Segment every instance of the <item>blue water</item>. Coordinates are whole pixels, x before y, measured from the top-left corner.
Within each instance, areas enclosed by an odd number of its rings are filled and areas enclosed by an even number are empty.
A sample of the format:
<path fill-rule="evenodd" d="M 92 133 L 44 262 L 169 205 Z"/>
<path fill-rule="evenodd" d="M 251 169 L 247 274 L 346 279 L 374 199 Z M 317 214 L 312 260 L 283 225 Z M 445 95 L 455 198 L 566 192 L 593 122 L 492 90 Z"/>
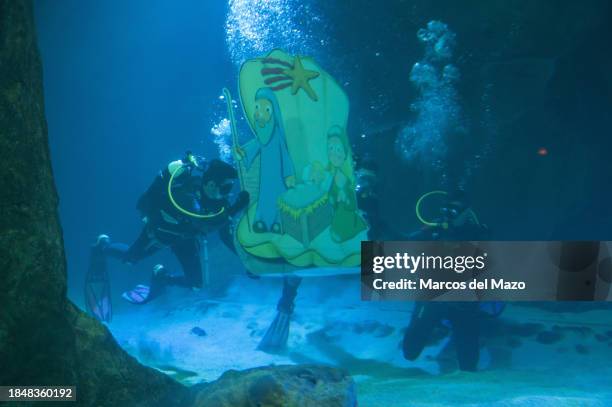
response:
<path fill-rule="evenodd" d="M 54 170 L 60 197 L 60 211 L 69 265 L 69 284 L 71 296 L 79 301 L 88 258 L 87 247 L 99 233 L 105 232 L 121 240 L 129 241 L 140 231 L 141 223 L 135 207 L 136 201 L 165 163 L 183 156 L 187 149 L 206 155 L 217 154 L 210 140 L 210 128 L 219 110 L 225 107 L 217 104 L 222 87 L 234 83 L 235 70 L 226 47 L 224 26 L 226 4 L 194 1 L 177 7 L 166 1 L 107 2 L 73 1 L 54 2 L 40 1 L 35 6 L 44 71 L 46 108 Z M 163 255 L 157 261 L 175 265 L 173 257 Z M 154 262 L 146 262 L 142 265 L 149 271 Z"/>
<path fill-rule="evenodd" d="M 240 63 L 279 47 L 292 54 L 312 55 L 341 85 L 350 99 L 349 135 L 356 156 L 372 158 L 379 166 L 382 222 L 405 234 L 421 227 L 414 215 L 414 203 L 422 193 L 436 189 L 465 188 L 481 220 L 489 225 L 492 239 L 612 239 L 612 165 L 608 157 L 612 147 L 612 90 L 609 72 L 612 62 L 606 39 L 610 37 L 604 13 L 580 6 L 575 18 L 581 36 L 565 37 L 571 29 L 555 31 L 547 25 L 550 9 L 541 5 L 541 20 L 482 6 L 467 10 L 450 2 L 388 2 L 385 7 L 374 7 L 367 1 L 343 2 L 281 0 L 183 1 L 143 0 L 35 0 L 35 14 L 44 71 L 45 108 L 68 265 L 69 297 L 80 306 L 90 246 L 101 232 L 129 244 L 143 228 L 135 203 L 160 169 L 189 150 L 205 156 L 228 159 L 226 109 L 220 91 L 227 86 L 235 94 Z M 503 367 L 486 366 L 478 378 L 442 374 L 431 359 L 421 358 L 415 365 L 402 359 L 397 345 L 413 304 L 383 305 L 362 304 L 354 280 L 309 281 L 298 298 L 296 323 L 290 339 L 294 357 L 272 357 L 253 350 L 272 316 L 281 285 L 279 280 L 258 283 L 244 277 L 244 266 L 213 236 L 209 243 L 216 290 L 200 294 L 174 290 L 161 301 L 137 309 L 119 300 L 120 292 L 148 279 L 152 265 L 162 263 L 175 270 L 180 266 L 167 250 L 132 267 L 114 262 L 111 274 L 117 317 L 109 327 L 121 345 L 143 362 L 153 366 L 172 365 L 194 373 L 186 383 L 215 379 L 224 370 L 273 363 L 319 362 L 340 365 L 355 375 L 360 389 L 360 405 L 400 405 L 413 387 L 421 405 L 439 405 L 445 397 L 429 394 L 439 378 L 460 402 L 485 405 L 493 398 L 504 405 L 608 404 L 612 399 L 600 377 L 609 376 L 610 344 L 595 337 L 612 333 L 609 308 L 576 315 L 571 305 L 562 311 L 510 306 L 506 319 L 514 323 L 545 321 L 545 327 L 582 325 L 596 327 L 587 338 L 570 334 L 557 347 L 546 347 L 530 336 Z M 585 376 L 565 384 L 556 379 L 547 387 L 546 370 L 558 369 L 569 376 L 582 363 Z M 374 320 L 393 329 L 383 337 L 362 327 Z M 491 12 L 491 24 L 508 24 L 503 31 L 470 22 Z M 202 340 L 190 334 L 192 328 L 199 325 L 209 334 Z M 559 14 L 560 26 L 573 24 L 572 13 Z M 412 367 L 425 371 L 428 379 L 413 375 Z M 479 398 L 474 393 L 474 379 L 484 390 Z M 224 343 L 237 353 L 225 358 Z M 331 355 L 336 348 L 347 352 L 344 358 Z M 205 304 L 211 297 L 221 305 L 211 308 Z M 245 134 L 248 130 L 239 116 L 239 127 Z M 589 385 L 595 386 L 595 396 L 589 394 Z M 429 352 L 439 352 L 440 343 Z"/>

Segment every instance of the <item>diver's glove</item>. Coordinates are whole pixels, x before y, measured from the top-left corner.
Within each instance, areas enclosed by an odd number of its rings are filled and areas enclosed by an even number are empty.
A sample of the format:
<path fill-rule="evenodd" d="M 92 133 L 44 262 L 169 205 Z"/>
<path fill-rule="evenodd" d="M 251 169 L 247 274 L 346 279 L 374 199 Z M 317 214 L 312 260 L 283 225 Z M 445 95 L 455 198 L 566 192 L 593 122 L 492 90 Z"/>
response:
<path fill-rule="evenodd" d="M 238 195 L 234 203 L 228 210 L 229 215 L 232 216 L 234 215 L 246 207 L 247 207 L 250 199 L 250 194 L 246 191 L 241 191 Z"/>

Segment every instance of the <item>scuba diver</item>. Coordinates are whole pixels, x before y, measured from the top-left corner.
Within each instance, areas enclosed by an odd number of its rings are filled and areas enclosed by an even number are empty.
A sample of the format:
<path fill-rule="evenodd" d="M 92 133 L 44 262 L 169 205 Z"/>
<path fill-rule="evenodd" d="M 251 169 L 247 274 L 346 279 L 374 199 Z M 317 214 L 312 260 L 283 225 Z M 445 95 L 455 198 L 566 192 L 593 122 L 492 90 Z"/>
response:
<path fill-rule="evenodd" d="M 248 205 L 249 193 L 242 190 L 233 204 L 229 203 L 229 196 L 237 175 L 236 170 L 225 162 L 215 159 L 210 161 L 187 152 L 185 159 L 172 162 L 158 174 L 150 186 L 138 200 L 137 208 L 141 213 L 144 224 L 142 231 L 134 243 L 130 246 L 112 241 L 108 235 L 100 235 L 91 250 L 90 264 L 86 285 L 87 306 L 94 315 L 103 320 L 109 320 L 110 307 L 106 313 L 100 305 L 108 301 L 108 289 L 102 293 L 89 283 L 100 285 L 107 273 L 107 257 L 113 257 L 130 264 L 134 264 L 164 248 L 170 248 L 183 268 L 183 275 L 169 274 L 162 265 L 155 265 L 150 286 L 140 285 L 133 290 L 124 293 L 123 297 L 130 302 L 140 304 L 150 301 L 159 295 L 168 284 L 199 290 L 203 286 L 200 251 L 200 237 L 216 231 L 223 243 L 235 253 L 232 232 L 232 217 Z"/>
<path fill-rule="evenodd" d="M 385 240 L 385 233 L 386 226 L 380 216 L 378 171 L 378 165 L 372 160 L 366 158 L 357 162 L 357 167 L 355 174 L 357 179 L 356 188 L 357 206 L 361 211 L 369 227 L 368 234 L 368 240 Z"/>
<path fill-rule="evenodd" d="M 433 302 L 417 302 L 415 306 L 410 323 L 404 334 L 402 345 L 403 354 L 405 358 L 412 361 L 416 360 L 431 339 L 435 330 L 445 325 L 449 326 L 452 332 L 451 336 L 456 350 L 459 369 L 465 371 L 476 371 L 479 358 L 479 304 L 471 302 L 459 303 Z"/>
<path fill-rule="evenodd" d="M 435 330 L 446 325 L 451 331 L 451 338 L 456 350 L 459 369 L 465 371 L 476 371 L 479 359 L 480 322 L 484 317 L 497 317 L 502 313 L 505 304 L 500 302 L 431 302 L 417 302 L 409 325 L 404 334 L 402 348 L 404 357 L 409 360 L 416 360 L 431 339 Z M 422 240 L 426 241 L 435 240 L 457 241 L 468 240 L 472 241 L 485 240 L 489 237 L 488 227 L 480 223 L 475 213 L 466 202 L 465 194 L 461 189 L 450 193 L 442 191 L 433 191 L 423 195 L 417 202 L 416 209 L 417 216 L 424 226 L 421 230 L 410 235 L 410 240 Z M 425 198 L 433 195 L 443 195 L 445 199 L 440 211 L 440 217 L 432 221 L 425 220 L 421 214 L 421 204 Z"/>
<path fill-rule="evenodd" d="M 357 181 L 355 191 L 357 202 L 357 206 L 368 225 L 368 239 L 376 241 L 391 240 L 405 240 L 406 236 L 392 227 L 384 218 L 383 213 L 380 208 L 380 197 L 382 193 L 378 163 L 367 154 L 361 159 L 357 159 L 355 173 Z"/>
<path fill-rule="evenodd" d="M 428 241 L 433 240 L 461 241 L 466 240 L 486 240 L 489 235 L 488 227 L 484 224 L 481 224 L 477 216 L 466 201 L 466 196 L 464 191 L 459 188 L 450 193 L 442 191 L 431 191 L 421 196 L 417 202 L 416 207 L 416 214 L 418 218 L 424 226 L 418 231 L 413 233 L 408 236 L 408 240 L 424 240 Z M 435 195 L 443 195 L 445 199 L 443 204 L 440 209 L 440 217 L 432 221 L 428 221 L 424 219 L 421 213 L 421 206 L 423 201 L 428 197 Z"/>

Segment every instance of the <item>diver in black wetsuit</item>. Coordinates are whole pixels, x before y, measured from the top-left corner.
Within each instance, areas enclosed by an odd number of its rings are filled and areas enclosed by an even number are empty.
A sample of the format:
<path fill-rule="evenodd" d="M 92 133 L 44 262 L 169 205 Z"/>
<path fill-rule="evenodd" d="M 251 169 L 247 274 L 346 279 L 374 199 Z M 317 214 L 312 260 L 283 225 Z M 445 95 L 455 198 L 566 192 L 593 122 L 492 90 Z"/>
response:
<path fill-rule="evenodd" d="M 402 344 L 403 356 L 409 360 L 415 360 L 420 354 L 430 339 L 435 329 L 441 326 L 445 321 L 450 324 L 452 332 L 452 339 L 456 350 L 459 369 L 466 371 L 476 371 L 479 358 L 479 334 L 480 320 L 484 314 L 483 307 L 485 303 L 473 302 L 423 302 L 416 303 L 410 324 L 405 332 Z M 463 191 L 456 191 L 448 196 L 441 210 L 441 217 L 410 236 L 410 240 L 421 240 L 425 241 L 436 240 L 458 241 L 469 240 L 485 240 L 488 236 L 488 228 L 480 223 L 474 212 L 465 202 Z M 491 303 L 486 303 L 486 307 L 491 309 Z"/>
<path fill-rule="evenodd" d="M 106 258 L 111 257 L 117 258 L 127 263 L 135 263 L 164 248 L 170 248 L 183 268 L 183 275 L 170 274 L 160 265 L 155 267 L 150 290 L 143 298 L 126 298 L 132 302 L 141 303 L 149 301 L 157 295 L 165 285 L 175 285 L 197 289 L 202 288 L 202 277 L 200 251 L 200 237 L 216 231 L 226 246 L 235 252 L 232 235 L 231 218 L 248 205 L 249 196 L 247 192 L 241 191 L 234 203 L 230 204 L 228 197 L 237 176 L 236 170 L 231 166 L 219 160 L 208 161 L 188 153 L 186 158 L 171 163 L 161 171 L 147 190 L 140 198 L 137 205 L 145 224 L 139 236 L 131 246 L 121 243 L 112 242 L 107 235 L 100 235 L 92 250 L 90 273 L 100 274 L 100 270 L 106 269 Z"/>
<path fill-rule="evenodd" d="M 429 222 L 420 230 L 408 236 L 408 240 L 421 240 L 425 241 L 438 240 L 448 241 L 481 240 L 485 240 L 489 237 L 488 227 L 480 222 L 472 209 L 467 203 L 464 191 L 458 189 L 446 196 L 445 202 L 440 211 L 440 217 L 433 222 Z"/>

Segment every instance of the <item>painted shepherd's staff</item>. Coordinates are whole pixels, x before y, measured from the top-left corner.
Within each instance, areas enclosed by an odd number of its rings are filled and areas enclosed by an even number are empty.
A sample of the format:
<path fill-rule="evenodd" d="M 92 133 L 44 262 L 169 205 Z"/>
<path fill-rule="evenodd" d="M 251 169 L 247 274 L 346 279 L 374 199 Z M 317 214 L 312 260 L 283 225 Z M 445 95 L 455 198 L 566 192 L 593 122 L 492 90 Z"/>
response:
<path fill-rule="evenodd" d="M 229 89 L 223 87 L 223 94 L 226 101 L 228 113 L 228 117 L 230 122 L 231 133 L 232 137 L 232 143 L 234 151 L 240 149 L 238 137 L 232 103 L 232 98 Z M 241 191 L 246 191 L 244 182 L 243 167 L 241 161 L 243 160 L 237 161 L 238 174 L 240 185 Z M 249 207 L 247 206 L 245 213 L 247 218 L 247 222 L 250 233 L 251 230 L 251 224 L 249 216 Z"/>

